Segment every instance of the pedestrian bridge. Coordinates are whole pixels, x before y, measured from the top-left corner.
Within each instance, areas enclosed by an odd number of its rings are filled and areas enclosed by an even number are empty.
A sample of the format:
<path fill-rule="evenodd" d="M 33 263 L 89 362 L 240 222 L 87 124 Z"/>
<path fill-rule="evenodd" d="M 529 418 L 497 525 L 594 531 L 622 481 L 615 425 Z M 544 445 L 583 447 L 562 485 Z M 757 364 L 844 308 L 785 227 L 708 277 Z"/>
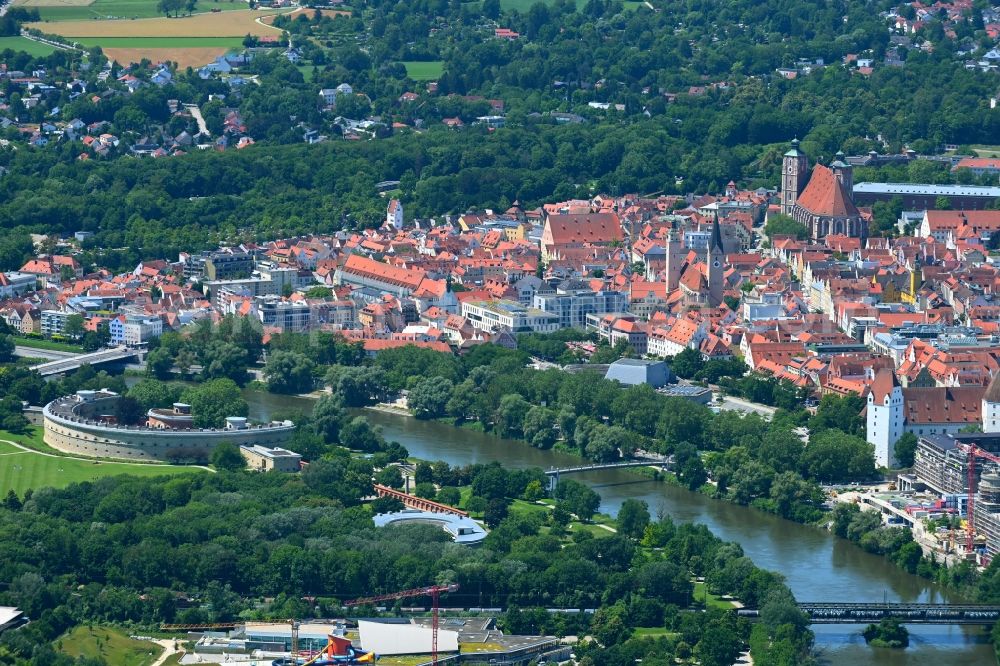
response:
<path fill-rule="evenodd" d="M 123 346 L 101 350 L 94 352 L 68 356 L 64 358 L 50 361 L 32 366 L 31 369 L 36 371 L 43 376 L 50 376 L 64 373 L 77 369 L 85 364 L 95 366 L 100 364 L 120 361 L 133 357 L 141 355 L 141 350 Z"/>
<path fill-rule="evenodd" d="M 994 625 L 1000 618 L 1000 605 L 962 604 L 902 603 L 847 603 L 803 602 L 798 604 L 799 608 L 808 615 L 811 624 L 864 624 L 876 622 L 886 618 L 894 618 L 905 624 L 970 625 Z M 759 610 L 742 609 L 737 612 L 741 616 L 753 618 L 759 616 Z"/>
<path fill-rule="evenodd" d="M 600 463 L 588 465 L 546 470 L 545 474 L 549 477 L 549 490 L 550 494 L 554 493 L 560 477 L 562 475 L 621 468 L 638 467 L 659 467 L 666 470 L 670 463 L 670 458 L 665 457 L 661 458 L 645 458 L 640 460 L 622 461 L 610 463 Z"/>

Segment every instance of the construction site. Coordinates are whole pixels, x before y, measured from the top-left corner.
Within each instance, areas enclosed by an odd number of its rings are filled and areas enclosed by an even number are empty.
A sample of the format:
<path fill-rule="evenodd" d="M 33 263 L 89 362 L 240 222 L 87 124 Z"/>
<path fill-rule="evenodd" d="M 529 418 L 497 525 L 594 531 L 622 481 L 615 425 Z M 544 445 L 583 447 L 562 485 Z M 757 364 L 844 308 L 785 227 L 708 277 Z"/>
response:
<path fill-rule="evenodd" d="M 400 600 L 423 597 L 431 600 L 431 607 L 410 608 L 412 616 L 380 617 L 351 616 L 339 619 L 322 619 L 187 625 L 162 625 L 161 630 L 184 635 L 193 648 L 180 659 L 180 664 L 246 664 L 250 666 L 349 666 L 379 663 L 388 666 L 435 666 L 439 664 L 499 664 L 558 663 L 569 658 L 570 648 L 552 636 L 509 636 L 497 629 L 494 617 L 468 613 L 463 617 L 441 617 L 439 610 L 440 596 L 459 589 L 455 584 L 424 587 L 350 601 L 343 604 L 347 610 L 383 612 Z"/>

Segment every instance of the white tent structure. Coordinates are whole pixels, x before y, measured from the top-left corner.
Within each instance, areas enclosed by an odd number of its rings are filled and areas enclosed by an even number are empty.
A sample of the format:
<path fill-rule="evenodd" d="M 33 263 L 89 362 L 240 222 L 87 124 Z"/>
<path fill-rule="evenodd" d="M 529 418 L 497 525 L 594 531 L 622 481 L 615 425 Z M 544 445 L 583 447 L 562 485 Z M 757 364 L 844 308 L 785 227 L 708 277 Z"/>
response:
<path fill-rule="evenodd" d="M 427 654 L 432 652 L 432 628 L 413 625 L 389 624 L 360 620 L 358 624 L 362 649 L 380 655 Z M 458 632 L 438 629 L 438 653 L 458 652 Z"/>

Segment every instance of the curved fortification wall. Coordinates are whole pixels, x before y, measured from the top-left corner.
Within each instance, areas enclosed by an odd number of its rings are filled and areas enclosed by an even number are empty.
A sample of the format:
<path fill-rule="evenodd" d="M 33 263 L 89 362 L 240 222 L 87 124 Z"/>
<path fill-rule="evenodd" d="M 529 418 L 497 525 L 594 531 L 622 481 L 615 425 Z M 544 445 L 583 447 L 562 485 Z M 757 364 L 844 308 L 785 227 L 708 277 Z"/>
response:
<path fill-rule="evenodd" d="M 259 444 L 270 447 L 283 446 L 291 437 L 296 426 L 290 421 L 272 423 L 264 425 L 247 425 L 245 418 L 228 418 L 226 427 L 217 429 L 173 429 L 156 427 L 119 425 L 106 417 L 115 413 L 115 406 L 120 397 L 115 393 L 103 391 L 81 391 L 76 394 L 56 399 L 43 408 L 44 441 L 55 449 L 68 453 L 92 457 L 105 457 L 132 460 L 153 460 L 168 461 L 206 459 L 220 442 L 230 442 L 238 446 Z"/>

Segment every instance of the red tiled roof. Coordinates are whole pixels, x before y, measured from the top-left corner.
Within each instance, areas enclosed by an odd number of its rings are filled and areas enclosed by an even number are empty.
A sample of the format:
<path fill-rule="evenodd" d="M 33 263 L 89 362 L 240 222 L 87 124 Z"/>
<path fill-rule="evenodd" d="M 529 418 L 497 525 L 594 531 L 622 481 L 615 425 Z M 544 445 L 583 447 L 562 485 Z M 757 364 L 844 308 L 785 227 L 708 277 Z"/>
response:
<path fill-rule="evenodd" d="M 810 179 L 806 187 L 798 199 L 797 204 L 814 215 L 829 217 L 857 217 L 859 213 L 844 185 L 837 179 L 832 170 L 823 165 L 817 164 L 814 168 Z"/>

